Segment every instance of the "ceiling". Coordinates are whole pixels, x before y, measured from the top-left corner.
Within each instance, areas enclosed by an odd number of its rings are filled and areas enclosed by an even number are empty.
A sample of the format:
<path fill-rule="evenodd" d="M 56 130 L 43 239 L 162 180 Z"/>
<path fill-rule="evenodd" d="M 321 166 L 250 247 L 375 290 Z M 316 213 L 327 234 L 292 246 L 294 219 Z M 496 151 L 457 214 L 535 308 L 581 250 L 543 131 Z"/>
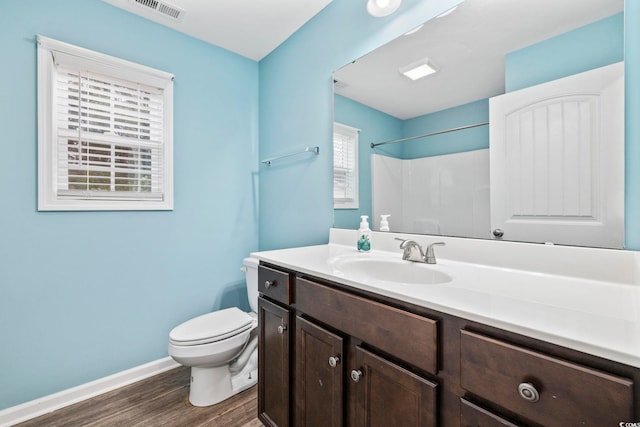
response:
<path fill-rule="evenodd" d="M 430 21 L 419 32 L 401 37 L 336 71 L 334 75 L 336 93 L 403 120 L 483 99 L 504 93 L 505 65 L 505 54 L 623 11 L 624 0 L 467 0 L 450 14 Z M 420 80 L 412 81 L 400 74 L 399 69 L 427 57 L 440 71 Z"/>
<path fill-rule="evenodd" d="M 333 0 L 160 0 L 102 0 L 108 3 L 214 45 L 218 46 L 257 61 L 261 60 L 330 3 Z M 165 15 L 153 8 L 167 6 L 163 8 Z M 166 15 L 173 15 L 180 12 L 178 20 Z"/>

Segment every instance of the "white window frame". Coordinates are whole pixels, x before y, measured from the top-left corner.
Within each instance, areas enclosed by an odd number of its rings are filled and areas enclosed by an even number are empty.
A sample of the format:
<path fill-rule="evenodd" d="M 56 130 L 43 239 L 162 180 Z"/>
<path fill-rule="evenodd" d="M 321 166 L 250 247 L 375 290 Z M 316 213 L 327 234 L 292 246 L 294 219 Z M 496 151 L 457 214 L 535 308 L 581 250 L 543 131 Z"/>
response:
<path fill-rule="evenodd" d="M 359 161 L 358 153 L 359 139 L 359 129 L 336 122 L 334 122 L 333 140 L 334 154 L 334 189 L 333 193 L 334 209 L 359 209 L 359 169 L 358 165 Z M 338 167 L 338 162 L 336 160 L 336 136 L 340 136 L 344 138 L 344 143 L 352 144 L 351 148 L 347 147 L 346 150 L 353 149 L 352 163 L 344 167 Z M 351 190 L 350 194 L 344 194 L 344 197 L 337 197 L 336 192 L 336 175 L 340 173 L 344 174 L 347 181 L 351 178 Z"/>
<path fill-rule="evenodd" d="M 173 78 L 172 74 L 41 36 L 38 37 L 38 211 L 154 210 L 173 210 Z M 117 79 L 158 89 L 162 97 L 162 118 L 160 159 L 155 164 L 161 168 L 162 177 L 159 181 L 160 190 L 152 197 L 142 192 L 116 191 L 104 191 L 104 194 L 72 194 L 58 189 L 58 179 L 65 174 L 60 168 L 58 158 L 58 112 L 56 99 L 57 87 L 57 67 L 61 64 L 67 67 L 100 74 L 113 79 Z M 101 136 L 108 137 L 110 132 Z"/>

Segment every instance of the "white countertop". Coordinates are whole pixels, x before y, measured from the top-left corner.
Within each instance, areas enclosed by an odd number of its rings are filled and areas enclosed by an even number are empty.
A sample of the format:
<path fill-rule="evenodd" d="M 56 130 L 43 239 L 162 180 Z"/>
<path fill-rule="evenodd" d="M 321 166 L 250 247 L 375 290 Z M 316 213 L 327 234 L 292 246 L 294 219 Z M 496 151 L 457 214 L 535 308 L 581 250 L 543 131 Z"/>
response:
<path fill-rule="evenodd" d="M 499 250 L 508 250 L 511 256 L 521 250 L 513 262 L 506 258 L 503 266 L 476 263 L 467 256 L 455 257 L 456 246 L 484 245 L 478 256 L 485 256 L 496 242 L 428 236 L 415 236 L 418 242 L 442 240 L 447 242 L 448 252 L 436 247 L 437 264 L 429 267 L 445 272 L 453 278 L 450 282 L 439 284 L 409 284 L 381 281 L 358 275 L 347 274 L 337 268 L 335 261 L 347 257 L 380 257 L 401 259 L 401 250 L 388 251 L 374 250 L 368 253 L 358 252 L 353 245 L 339 244 L 344 238 L 332 238 L 332 244 L 258 252 L 251 254 L 258 259 L 303 273 L 382 295 L 577 350 L 640 368 L 640 287 L 637 283 L 637 253 L 596 249 L 574 248 L 541 248 L 545 245 L 513 244 L 498 241 Z M 553 261 L 547 261 L 542 272 L 531 269 L 513 268 L 509 264 L 523 263 L 522 258 L 534 258 L 534 263 L 545 255 L 536 251 L 551 251 Z M 617 270 L 598 274 L 598 280 L 585 277 L 584 271 L 592 269 L 594 259 L 601 261 L 600 270 Z M 386 236 L 380 239 L 381 247 L 390 248 L 394 235 Z M 574 270 L 583 274 L 569 275 Z"/>

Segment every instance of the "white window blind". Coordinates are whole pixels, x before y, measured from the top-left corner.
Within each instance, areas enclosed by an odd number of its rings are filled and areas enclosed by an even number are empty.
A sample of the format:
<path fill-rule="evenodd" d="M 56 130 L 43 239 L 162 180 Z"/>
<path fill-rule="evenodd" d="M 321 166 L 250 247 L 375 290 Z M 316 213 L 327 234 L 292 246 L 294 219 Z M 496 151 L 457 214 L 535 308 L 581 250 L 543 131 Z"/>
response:
<path fill-rule="evenodd" d="M 162 112 L 162 94 L 157 89 L 95 73 L 58 66 L 56 94 L 57 101 L 58 165 L 57 193 L 61 196 L 95 198 L 110 197 L 124 198 L 129 197 L 162 200 L 163 195 L 162 168 L 163 163 Z"/>
<path fill-rule="evenodd" d="M 43 60 L 49 68 L 49 75 L 39 81 L 39 85 L 49 86 L 39 106 L 44 133 L 39 134 L 39 148 L 44 155 L 42 161 L 47 163 L 40 169 L 39 190 L 39 205 L 41 210 L 106 209 L 172 209 L 172 75 L 100 54 L 47 39 L 39 38 L 39 48 L 44 54 Z"/>
<path fill-rule="evenodd" d="M 334 155 L 334 208 L 353 209 L 358 208 L 358 136 L 359 130 L 339 123 L 334 123 L 333 149 Z"/>

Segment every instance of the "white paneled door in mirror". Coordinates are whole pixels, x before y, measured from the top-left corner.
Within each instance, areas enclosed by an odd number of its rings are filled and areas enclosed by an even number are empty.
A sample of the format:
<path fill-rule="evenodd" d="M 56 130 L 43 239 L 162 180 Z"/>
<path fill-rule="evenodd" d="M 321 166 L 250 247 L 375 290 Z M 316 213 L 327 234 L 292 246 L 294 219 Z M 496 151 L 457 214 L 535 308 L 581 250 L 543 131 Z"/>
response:
<path fill-rule="evenodd" d="M 491 229 L 495 237 L 511 240 L 619 248 L 624 246 L 624 63 L 618 63 L 495 97 L 490 100 Z"/>

